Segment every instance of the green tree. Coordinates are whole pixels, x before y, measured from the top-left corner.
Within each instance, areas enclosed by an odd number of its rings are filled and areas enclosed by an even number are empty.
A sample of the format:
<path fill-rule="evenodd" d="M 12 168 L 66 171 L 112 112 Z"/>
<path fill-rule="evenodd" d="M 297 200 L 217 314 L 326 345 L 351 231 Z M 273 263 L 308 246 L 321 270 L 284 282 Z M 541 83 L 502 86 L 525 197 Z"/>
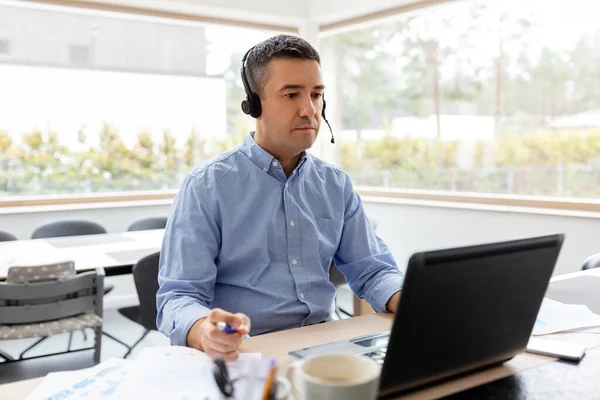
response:
<path fill-rule="evenodd" d="M 337 97 L 341 104 L 343 126 L 357 130 L 356 156 L 359 161 L 362 157 L 362 131 L 367 128 L 379 123 L 373 121 L 389 120 L 391 115 L 399 105 L 398 88 L 394 73 L 396 69 L 394 53 L 398 50 L 384 46 L 402 31 L 402 22 L 391 24 L 382 24 L 364 29 L 359 32 L 354 31 L 333 36 L 322 41 L 324 51 L 332 55 L 331 60 L 335 63 L 334 70 L 335 86 L 338 90 Z"/>
<path fill-rule="evenodd" d="M 204 152 L 205 140 L 195 129 L 192 129 L 186 141 L 185 146 L 183 150 L 184 152 L 183 156 L 184 166 L 187 172 L 191 170 L 202 161 L 204 160 L 205 156 Z"/>
<path fill-rule="evenodd" d="M 169 187 L 175 184 L 178 175 L 179 159 L 179 152 L 176 146 L 176 138 L 171 134 L 169 130 L 165 129 L 163 132 L 162 141 L 159 146 L 159 152 L 160 156 L 159 161 L 160 168 L 159 173 L 163 180 L 163 187 Z"/>
<path fill-rule="evenodd" d="M 570 67 L 573 74 L 572 79 L 573 89 L 572 100 L 573 106 L 570 111 L 591 110 L 600 110 L 600 30 L 592 34 L 584 34 L 578 41 L 569 55 Z"/>
<path fill-rule="evenodd" d="M 15 185 L 18 175 L 13 167 L 17 161 L 16 158 L 16 154 L 12 138 L 5 130 L 0 130 L 0 191 L 7 193 L 11 191 L 11 188 Z"/>
<path fill-rule="evenodd" d="M 35 130 L 30 133 L 23 135 L 22 139 L 21 148 L 17 151 L 17 156 L 23 167 L 24 179 L 27 186 L 26 192 L 34 193 L 55 192 L 60 192 L 63 186 L 69 186 L 69 182 L 66 177 L 70 162 L 68 148 L 59 143 L 58 137 L 55 132 L 44 133 L 40 130 Z"/>
<path fill-rule="evenodd" d="M 156 166 L 156 153 L 155 144 L 151 134 L 147 131 L 142 131 L 137 136 L 137 141 L 131 152 L 134 163 L 133 175 L 139 178 L 143 181 L 148 181 L 153 182 L 157 175 Z"/>
<path fill-rule="evenodd" d="M 246 95 L 242 83 L 240 74 L 241 62 L 243 54 L 237 53 L 231 53 L 229 64 L 223 76 L 225 81 L 226 91 L 227 132 L 231 134 L 238 134 L 241 128 L 242 132 L 247 134 L 245 127 L 248 121 L 248 117 L 241 111 L 241 102 L 245 99 Z"/>
<path fill-rule="evenodd" d="M 117 130 L 110 125 L 105 123 L 99 135 L 98 146 L 90 148 L 89 155 L 89 159 L 92 164 L 91 168 L 92 174 L 91 180 L 92 186 L 101 190 L 110 189 L 125 189 L 127 185 L 126 181 L 131 178 L 135 163 L 132 159 L 131 152 L 121 138 Z"/>

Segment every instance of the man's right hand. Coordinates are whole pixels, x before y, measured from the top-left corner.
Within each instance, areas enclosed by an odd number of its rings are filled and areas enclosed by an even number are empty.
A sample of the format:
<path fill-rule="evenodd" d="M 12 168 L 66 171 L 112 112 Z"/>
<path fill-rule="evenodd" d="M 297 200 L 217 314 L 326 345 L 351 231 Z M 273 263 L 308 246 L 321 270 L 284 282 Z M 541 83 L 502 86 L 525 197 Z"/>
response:
<path fill-rule="evenodd" d="M 250 332 L 250 318 L 241 313 L 233 314 L 217 308 L 210 311 L 207 317 L 199 320 L 194 323 L 188 332 L 186 339 L 188 346 L 203 351 L 212 358 L 221 357 L 226 361 L 236 361 L 239 355 L 239 348 L 243 340 L 244 336 Z M 218 329 L 216 325 L 219 322 L 224 322 L 236 330 L 236 333 L 228 334 Z"/>

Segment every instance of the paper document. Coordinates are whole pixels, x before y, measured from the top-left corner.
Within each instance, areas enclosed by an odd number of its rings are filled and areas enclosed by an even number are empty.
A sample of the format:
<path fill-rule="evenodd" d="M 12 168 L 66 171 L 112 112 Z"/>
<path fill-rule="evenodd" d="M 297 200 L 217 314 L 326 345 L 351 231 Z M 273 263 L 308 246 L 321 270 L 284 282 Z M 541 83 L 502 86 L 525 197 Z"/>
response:
<path fill-rule="evenodd" d="M 591 333 L 600 334 L 600 327 L 594 327 L 590 328 L 586 327 L 587 328 L 580 328 L 568 331 L 568 332 L 577 333 Z"/>
<path fill-rule="evenodd" d="M 112 399 L 116 389 L 127 375 L 130 367 L 135 361 L 120 359 L 112 359 L 90 368 L 74 371 L 58 372 L 48 374 L 40 386 L 37 387 L 25 400 L 56 400 L 60 399 L 79 400 L 101 400 Z"/>
<path fill-rule="evenodd" d="M 548 298 L 544 298 L 533 329 L 532 335 L 542 335 L 584 328 L 591 328 L 596 327 L 600 328 L 600 315 L 594 314 L 586 305 L 577 305 L 565 304 Z"/>
<path fill-rule="evenodd" d="M 206 400 L 221 399 L 221 394 L 214 379 L 212 360 L 204 353 L 191 348 L 178 346 L 167 346 L 163 347 L 152 347 L 144 349 L 133 366 L 127 379 L 119 386 L 114 395 L 116 399 L 129 399 L 160 400 L 164 399 L 175 400 Z M 245 388 L 240 387 L 239 383 L 243 383 L 247 375 L 261 359 L 260 353 L 241 353 L 238 361 L 227 364 L 231 380 L 242 378 L 235 384 L 236 398 L 250 399 L 250 397 L 238 397 L 237 393 L 246 393 Z"/>

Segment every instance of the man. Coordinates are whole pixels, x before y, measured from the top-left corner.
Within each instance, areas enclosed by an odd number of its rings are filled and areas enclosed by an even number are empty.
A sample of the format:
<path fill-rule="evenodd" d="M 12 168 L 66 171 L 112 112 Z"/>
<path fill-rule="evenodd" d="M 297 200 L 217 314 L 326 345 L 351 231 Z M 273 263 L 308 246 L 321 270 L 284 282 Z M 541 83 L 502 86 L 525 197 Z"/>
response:
<path fill-rule="evenodd" d="M 260 43 L 249 51 L 241 74 L 248 84 L 244 112 L 256 116 L 256 131 L 246 135 L 242 145 L 199 166 L 186 177 L 172 207 L 162 246 L 157 299 L 159 330 L 169 337 L 173 345 L 185 345 L 205 351 L 209 356 L 235 360 L 243 337 L 246 333 L 258 334 L 328 321 L 334 307 L 335 288 L 327 278 L 332 259 L 346 277 L 351 288 L 360 298 L 366 298 L 376 311 L 395 311 L 403 279 L 387 246 L 375 234 L 365 214 L 360 198 L 354 191 L 348 176 L 338 169 L 305 152 L 315 143 L 321 123 L 324 86 L 322 80 L 319 55 L 311 45 L 299 37 L 280 35 Z M 238 332 L 229 334 L 217 329 L 217 322 L 226 322 Z"/>

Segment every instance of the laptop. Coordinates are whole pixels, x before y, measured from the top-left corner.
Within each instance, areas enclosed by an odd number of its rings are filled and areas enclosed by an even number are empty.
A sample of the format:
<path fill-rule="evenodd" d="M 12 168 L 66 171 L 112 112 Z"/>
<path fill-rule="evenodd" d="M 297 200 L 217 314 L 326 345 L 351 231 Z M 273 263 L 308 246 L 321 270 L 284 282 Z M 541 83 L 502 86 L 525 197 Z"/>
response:
<path fill-rule="evenodd" d="M 503 363 L 524 351 L 529 340 L 536 318 L 555 266 L 565 235 L 555 235 L 435 251 L 415 253 L 409 260 L 398 308 L 391 330 L 289 352 L 293 356 L 299 358 L 328 353 L 364 354 L 376 360 L 382 366 L 379 395 L 383 396 L 414 388 L 473 370 Z"/>

